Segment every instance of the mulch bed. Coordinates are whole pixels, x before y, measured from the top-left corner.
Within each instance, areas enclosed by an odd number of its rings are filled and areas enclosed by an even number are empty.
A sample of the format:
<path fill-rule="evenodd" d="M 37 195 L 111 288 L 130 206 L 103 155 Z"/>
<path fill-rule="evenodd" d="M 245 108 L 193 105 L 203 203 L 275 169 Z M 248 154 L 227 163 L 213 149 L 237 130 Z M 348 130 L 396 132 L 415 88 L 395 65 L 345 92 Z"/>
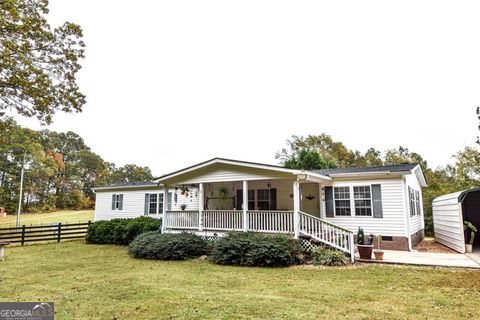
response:
<path fill-rule="evenodd" d="M 434 239 L 424 239 L 422 242 L 417 245 L 414 249 L 419 252 L 425 252 L 444 253 L 453 253 L 451 254 L 457 253 L 457 252 L 437 242 L 436 243 Z"/>

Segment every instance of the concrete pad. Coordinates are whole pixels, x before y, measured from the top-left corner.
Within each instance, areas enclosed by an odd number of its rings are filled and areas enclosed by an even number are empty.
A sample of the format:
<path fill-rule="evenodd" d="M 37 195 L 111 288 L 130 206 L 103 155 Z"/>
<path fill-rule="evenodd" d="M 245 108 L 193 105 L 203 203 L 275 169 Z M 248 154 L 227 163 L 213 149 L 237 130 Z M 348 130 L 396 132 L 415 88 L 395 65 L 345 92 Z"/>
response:
<path fill-rule="evenodd" d="M 472 253 L 467 253 L 466 256 L 467 256 L 471 259 L 478 263 L 479 265 L 480 263 L 480 251 L 476 251 Z"/>
<path fill-rule="evenodd" d="M 476 268 L 480 269 L 480 252 L 476 254 L 479 260 L 475 260 L 467 255 L 454 253 L 442 253 L 407 251 L 384 250 L 384 260 L 378 261 L 374 259 L 370 260 L 356 259 L 356 261 L 363 262 L 380 263 L 403 264 L 409 265 L 432 266 L 449 267 L 472 268 Z"/>

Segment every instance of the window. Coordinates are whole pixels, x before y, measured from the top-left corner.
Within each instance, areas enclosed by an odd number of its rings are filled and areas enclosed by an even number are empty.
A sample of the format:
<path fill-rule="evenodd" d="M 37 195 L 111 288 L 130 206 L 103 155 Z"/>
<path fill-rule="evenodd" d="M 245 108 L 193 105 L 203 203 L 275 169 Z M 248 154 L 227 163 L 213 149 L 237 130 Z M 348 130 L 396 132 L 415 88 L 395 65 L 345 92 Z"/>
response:
<path fill-rule="evenodd" d="M 158 195 L 156 194 L 149 194 L 149 205 L 148 203 L 149 209 L 149 214 L 157 214 L 158 202 L 157 204 Z"/>
<path fill-rule="evenodd" d="M 270 205 L 270 194 L 269 189 L 261 189 L 257 190 L 257 209 L 260 210 L 269 210 Z"/>
<path fill-rule="evenodd" d="M 350 197 L 350 189 L 347 185 L 347 187 L 334 187 L 334 191 L 335 215 L 338 216 L 351 216 Z"/>
<path fill-rule="evenodd" d="M 172 204 L 173 194 L 172 192 L 168 192 L 168 197 L 167 210 L 170 211 L 172 210 Z"/>
<path fill-rule="evenodd" d="M 419 191 L 415 191 L 415 199 L 416 209 L 416 213 L 419 217 L 421 215 L 420 200 L 420 193 Z"/>
<path fill-rule="evenodd" d="M 158 213 L 163 213 L 164 199 L 164 197 L 163 193 L 159 193 L 158 196 Z"/>
<path fill-rule="evenodd" d="M 112 197 L 112 210 L 123 210 L 123 194 L 113 194 Z"/>
<path fill-rule="evenodd" d="M 145 196 L 145 214 L 159 214 L 163 213 L 163 208 L 164 200 L 163 193 L 146 193 Z"/>
<path fill-rule="evenodd" d="M 415 216 L 416 214 L 416 207 L 415 196 L 415 192 L 412 188 L 408 187 L 409 198 L 410 210 L 410 216 Z"/>
<path fill-rule="evenodd" d="M 255 210 L 255 190 L 248 190 L 248 210 Z"/>
<path fill-rule="evenodd" d="M 371 193 L 370 186 L 355 186 L 353 187 L 354 191 L 354 195 L 355 215 L 358 216 L 371 216 L 372 214 L 372 208 Z"/>

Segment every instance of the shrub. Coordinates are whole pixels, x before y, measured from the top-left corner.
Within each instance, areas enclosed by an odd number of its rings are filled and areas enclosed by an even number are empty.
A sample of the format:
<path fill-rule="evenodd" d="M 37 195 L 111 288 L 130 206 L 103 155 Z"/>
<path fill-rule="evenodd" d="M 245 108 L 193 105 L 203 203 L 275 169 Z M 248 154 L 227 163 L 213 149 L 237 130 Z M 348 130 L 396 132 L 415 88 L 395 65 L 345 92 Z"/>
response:
<path fill-rule="evenodd" d="M 213 249 L 211 259 L 214 263 L 225 265 L 255 266 L 268 267 L 288 266 L 295 263 L 298 255 L 301 249 L 298 241 L 285 236 L 269 236 L 251 232 L 245 233 L 230 233 L 216 242 Z"/>
<path fill-rule="evenodd" d="M 154 260 L 184 260 L 196 258 L 206 254 L 208 250 L 208 243 L 200 237 L 196 235 L 187 233 L 175 234 L 160 234 L 159 232 L 152 231 L 140 235 L 131 242 L 129 246 L 129 252 L 133 257 Z"/>
<path fill-rule="evenodd" d="M 314 265 L 333 266 L 343 266 L 348 264 L 348 260 L 344 254 L 340 251 L 334 249 L 330 249 L 322 247 L 314 251 L 313 256 L 314 257 L 313 262 Z"/>
<path fill-rule="evenodd" d="M 142 217 L 144 216 L 133 219 L 114 219 L 107 221 L 97 221 L 90 226 L 85 237 L 87 243 L 102 244 L 110 244 L 127 245 L 140 234 L 150 231 L 159 230 L 162 220 L 149 217 Z"/>

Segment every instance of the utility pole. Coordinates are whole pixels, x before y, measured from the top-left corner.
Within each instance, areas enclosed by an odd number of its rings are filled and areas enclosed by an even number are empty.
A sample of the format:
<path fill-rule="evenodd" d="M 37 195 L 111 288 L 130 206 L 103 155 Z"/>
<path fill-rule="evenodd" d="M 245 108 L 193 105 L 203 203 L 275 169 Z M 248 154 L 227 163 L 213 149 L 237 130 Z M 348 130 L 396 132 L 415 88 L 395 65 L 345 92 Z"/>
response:
<path fill-rule="evenodd" d="M 18 229 L 20 226 L 20 215 L 21 211 L 22 199 L 23 193 L 22 195 L 23 189 L 23 184 L 24 172 L 25 156 L 25 152 L 24 154 L 22 164 L 21 174 L 20 183 L 19 200 L 17 213 L 16 226 Z"/>

